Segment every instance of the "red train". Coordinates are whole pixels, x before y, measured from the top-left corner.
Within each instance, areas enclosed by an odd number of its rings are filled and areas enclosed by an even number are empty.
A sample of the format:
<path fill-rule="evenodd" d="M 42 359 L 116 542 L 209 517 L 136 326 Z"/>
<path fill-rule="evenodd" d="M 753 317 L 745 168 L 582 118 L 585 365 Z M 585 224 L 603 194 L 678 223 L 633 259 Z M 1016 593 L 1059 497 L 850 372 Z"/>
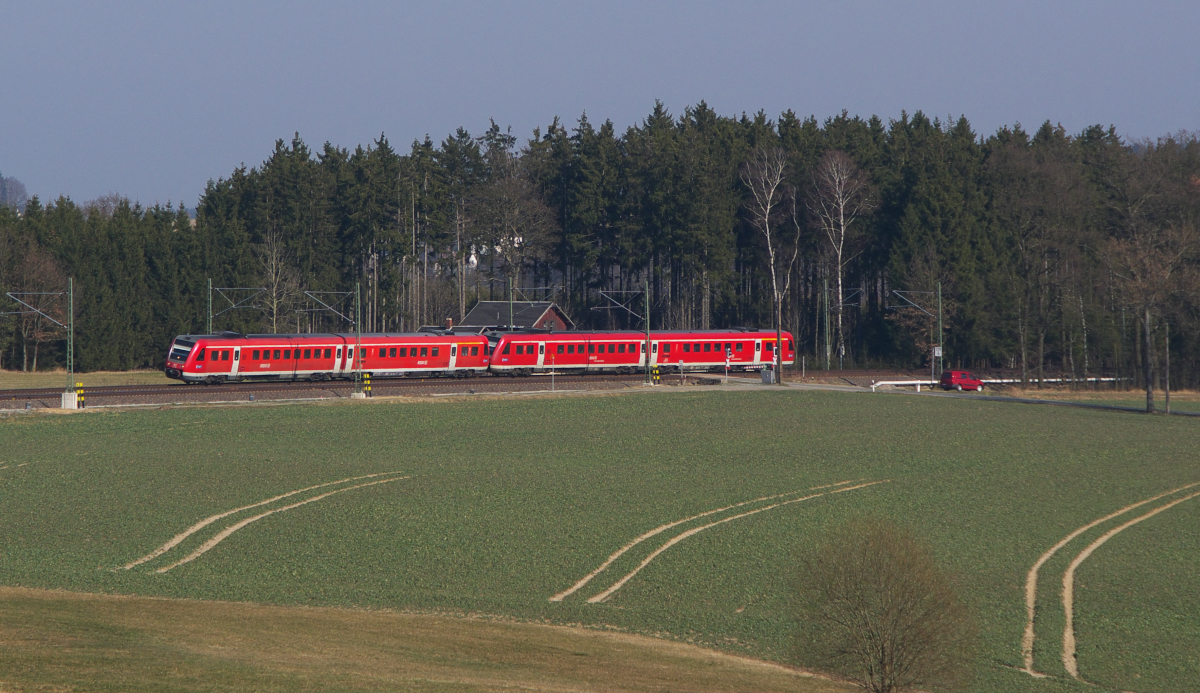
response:
<path fill-rule="evenodd" d="M 165 371 L 167 377 L 190 383 L 210 383 L 271 380 L 324 380 L 352 378 L 357 368 L 375 378 L 446 376 L 467 377 L 484 374 L 523 376 L 539 372 L 630 373 L 645 369 L 647 353 L 646 333 L 633 331 L 567 332 L 524 331 L 465 334 L 442 331 L 392 334 L 364 334 L 357 337 L 352 334 L 243 335 L 235 333 L 216 335 L 183 335 L 176 338 L 169 349 Z M 757 370 L 774 362 L 775 332 L 735 329 L 688 331 L 651 331 L 649 343 L 649 363 L 673 371 L 700 371 L 723 370 L 727 359 L 731 370 Z M 794 363 L 795 353 L 791 334 L 784 331 L 783 363 Z"/>

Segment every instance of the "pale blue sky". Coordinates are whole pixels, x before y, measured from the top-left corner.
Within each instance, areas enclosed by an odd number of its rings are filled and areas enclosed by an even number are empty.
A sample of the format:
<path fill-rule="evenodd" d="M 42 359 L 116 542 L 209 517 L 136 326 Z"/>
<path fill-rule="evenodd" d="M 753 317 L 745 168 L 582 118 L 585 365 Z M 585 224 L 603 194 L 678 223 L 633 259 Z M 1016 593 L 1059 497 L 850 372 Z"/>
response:
<path fill-rule="evenodd" d="M 1112 124 L 1125 136 L 1144 137 L 1200 127 L 1200 2 L 851 2 L 386 2 L 147 2 L 73 3 L 0 1 L 0 64 L 4 65 L 0 106 L 0 173 L 18 178 L 43 199 L 65 194 L 80 202 L 114 191 L 148 204 L 172 200 L 194 205 L 208 179 L 226 176 L 239 164 L 258 165 L 277 140 L 298 132 L 311 146 L 366 144 L 384 131 L 399 150 L 428 133 L 438 142 L 460 125 L 480 134 L 491 117 L 524 138 L 557 115 L 570 124 L 585 110 L 595 124 L 611 118 L 621 130 L 643 119 L 658 98 L 674 113 L 703 99 L 723 115 L 764 110 L 772 117 L 786 109 L 823 119 L 842 111 L 894 119 L 903 110 L 967 117 L 981 134 L 1018 121 L 1033 128 L 1048 118 L 1075 132 L 1092 123 Z"/>

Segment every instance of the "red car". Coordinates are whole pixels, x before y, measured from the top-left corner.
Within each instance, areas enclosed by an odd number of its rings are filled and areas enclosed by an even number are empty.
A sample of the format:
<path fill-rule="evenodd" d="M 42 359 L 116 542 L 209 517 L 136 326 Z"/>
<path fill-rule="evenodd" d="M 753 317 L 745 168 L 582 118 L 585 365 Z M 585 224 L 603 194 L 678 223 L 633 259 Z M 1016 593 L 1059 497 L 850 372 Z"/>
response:
<path fill-rule="evenodd" d="M 966 371 L 956 370 L 947 370 L 943 372 L 940 380 L 940 384 L 943 389 L 948 390 L 954 389 L 959 391 L 968 390 L 974 390 L 980 392 L 984 391 L 984 382 L 976 376 Z"/>

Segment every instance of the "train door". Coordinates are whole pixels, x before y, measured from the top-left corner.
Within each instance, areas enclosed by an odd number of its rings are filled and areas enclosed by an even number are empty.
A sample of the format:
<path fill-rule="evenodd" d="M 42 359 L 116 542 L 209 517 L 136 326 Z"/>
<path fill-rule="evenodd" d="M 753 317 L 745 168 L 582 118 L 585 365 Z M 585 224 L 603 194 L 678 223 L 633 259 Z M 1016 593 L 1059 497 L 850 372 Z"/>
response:
<path fill-rule="evenodd" d="M 232 363 L 229 378 L 236 378 L 239 372 L 240 356 L 240 347 L 238 347 L 233 349 L 233 361 Z"/>
<path fill-rule="evenodd" d="M 450 352 L 448 368 L 448 372 L 454 372 L 456 368 L 456 364 L 458 356 L 458 351 L 461 347 L 456 344 L 450 344 Z"/>
<path fill-rule="evenodd" d="M 649 364 L 652 366 L 657 365 L 659 361 L 659 351 L 660 347 L 658 341 L 651 341 L 651 352 L 649 356 Z"/>
<path fill-rule="evenodd" d="M 754 363 L 758 364 L 762 362 L 761 349 L 762 351 L 762 340 L 755 340 L 754 351 Z"/>
<path fill-rule="evenodd" d="M 546 343 L 542 342 L 538 344 L 538 352 L 536 365 L 538 371 L 543 370 L 543 366 L 545 359 Z"/>

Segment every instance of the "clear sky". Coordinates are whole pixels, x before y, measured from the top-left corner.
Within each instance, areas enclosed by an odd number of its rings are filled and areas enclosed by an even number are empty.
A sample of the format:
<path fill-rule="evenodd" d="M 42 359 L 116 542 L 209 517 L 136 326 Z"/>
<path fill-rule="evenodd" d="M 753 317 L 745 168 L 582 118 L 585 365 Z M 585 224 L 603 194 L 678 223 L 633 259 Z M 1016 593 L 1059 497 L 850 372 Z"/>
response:
<path fill-rule="evenodd" d="M 571 124 L 585 111 L 595 124 L 611 118 L 620 130 L 640 122 L 659 99 L 675 114 L 702 100 L 726 116 L 763 110 L 772 117 L 787 109 L 823 120 L 842 111 L 889 120 L 916 109 L 944 118 L 965 115 L 982 135 L 1017 121 L 1032 129 L 1048 118 L 1074 132 L 1097 122 L 1135 139 L 1200 128 L 1200 1 L 950 2 L 798 2 L 375 2 L 0 2 L 0 173 L 18 178 L 44 199 L 67 195 L 80 202 L 114 191 L 146 204 L 181 200 L 193 207 L 208 180 L 227 176 L 238 164 L 259 165 L 277 140 L 297 132 L 314 148 L 326 141 L 352 148 L 385 134 L 399 150 L 427 134 L 439 141 L 459 126 L 480 134 L 492 118 L 524 138 L 557 115 Z"/>

